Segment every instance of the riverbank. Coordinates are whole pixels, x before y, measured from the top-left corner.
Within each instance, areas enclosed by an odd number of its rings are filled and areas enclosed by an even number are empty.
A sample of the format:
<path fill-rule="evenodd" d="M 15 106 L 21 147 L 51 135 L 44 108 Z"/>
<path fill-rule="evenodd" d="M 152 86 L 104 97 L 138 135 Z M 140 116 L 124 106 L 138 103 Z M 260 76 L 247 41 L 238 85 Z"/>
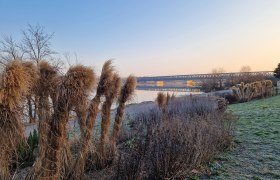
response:
<path fill-rule="evenodd" d="M 125 114 L 128 115 L 132 115 L 136 113 L 148 111 L 150 109 L 156 106 L 155 102 L 151 101 L 146 101 L 146 102 L 130 104 L 126 105 Z M 35 123 L 29 124 L 31 123 L 26 123 L 25 126 L 25 135 L 28 136 L 29 136 L 29 134 L 35 130 L 37 130 L 38 124 L 39 123 Z M 73 119 L 68 122 L 68 126 L 71 132 L 74 133 L 76 132 L 79 127 L 77 120 Z M 100 125 L 101 117 L 100 111 L 97 116 L 95 129 L 97 133 L 100 129 Z M 114 116 L 116 112 L 116 109 L 113 109 L 111 112 L 111 117 L 115 117 Z"/>
<path fill-rule="evenodd" d="M 154 101 L 144 101 L 144 102 L 128 104 L 127 103 L 125 111 L 126 115 L 134 115 L 132 114 L 148 111 L 157 105 L 156 104 Z M 197 94 L 191 94 L 194 96 L 219 96 L 223 97 L 227 94 L 232 94 L 232 91 L 230 90 L 221 90 L 223 91 L 218 91 L 214 92 Z M 32 124 L 26 123 L 25 126 L 25 135 L 27 136 L 36 129 L 37 131 L 37 123 Z M 68 122 L 69 129 L 74 133 L 76 132 L 79 126 L 78 125 L 77 121 L 74 119 L 73 119 Z M 99 113 L 96 120 L 96 124 L 95 129 L 97 133 L 100 129 L 101 114 Z M 113 118 L 116 112 L 116 108 L 114 109 L 112 109 L 111 114 L 112 116 Z M 176 97 L 178 98 L 183 97 L 189 95 L 180 95 Z M 157 94 L 156 92 L 155 97 L 149 99 L 155 99 Z"/>
<path fill-rule="evenodd" d="M 214 171 L 215 176 L 211 177 L 211 179 L 236 179 L 240 180 L 245 179 L 253 179 L 257 180 L 266 179 L 280 179 L 280 96 L 276 96 L 265 99 L 256 100 L 246 103 L 234 104 L 229 106 L 229 111 L 236 115 L 239 119 L 236 124 L 235 146 L 232 150 L 227 152 L 211 163 L 210 166 Z"/>

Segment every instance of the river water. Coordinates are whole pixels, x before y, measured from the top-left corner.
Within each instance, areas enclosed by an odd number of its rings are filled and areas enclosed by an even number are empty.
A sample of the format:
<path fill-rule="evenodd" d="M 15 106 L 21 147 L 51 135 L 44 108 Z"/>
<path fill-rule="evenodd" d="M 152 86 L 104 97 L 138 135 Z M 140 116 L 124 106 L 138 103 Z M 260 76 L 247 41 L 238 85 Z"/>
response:
<path fill-rule="evenodd" d="M 202 92 L 198 89 L 191 89 L 185 86 L 185 87 L 180 86 L 180 87 L 173 86 L 171 87 L 164 87 L 148 86 L 150 87 L 144 86 L 140 86 L 139 88 L 138 86 L 133 97 L 130 103 L 139 103 L 147 101 L 155 101 L 156 98 L 159 91 L 160 92 L 169 93 L 170 95 L 174 94 L 176 96 L 180 96 L 194 94 L 199 94 Z"/>

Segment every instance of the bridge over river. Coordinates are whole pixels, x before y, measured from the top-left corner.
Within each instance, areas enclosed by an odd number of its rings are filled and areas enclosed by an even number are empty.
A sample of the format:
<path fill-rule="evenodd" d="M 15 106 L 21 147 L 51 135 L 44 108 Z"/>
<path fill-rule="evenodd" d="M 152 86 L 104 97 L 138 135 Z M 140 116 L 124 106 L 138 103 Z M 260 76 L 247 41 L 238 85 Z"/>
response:
<path fill-rule="evenodd" d="M 184 75 L 180 75 L 160 76 L 153 76 L 137 77 L 137 82 L 140 83 L 158 82 L 161 81 L 165 82 L 172 81 L 192 81 L 199 82 L 205 80 L 216 78 L 218 78 L 224 80 L 236 78 L 244 76 L 253 76 L 260 75 L 264 77 L 265 78 L 273 78 L 273 71 L 259 71 L 257 72 L 240 72 L 226 73 L 222 73 L 202 74 L 196 74 Z"/>
<path fill-rule="evenodd" d="M 137 88 L 137 90 L 155 91 L 164 91 L 181 92 L 189 92 L 196 93 L 201 92 L 200 88 L 196 87 L 185 87 L 187 86 L 183 87 L 169 86 L 144 86 L 138 85 Z"/>

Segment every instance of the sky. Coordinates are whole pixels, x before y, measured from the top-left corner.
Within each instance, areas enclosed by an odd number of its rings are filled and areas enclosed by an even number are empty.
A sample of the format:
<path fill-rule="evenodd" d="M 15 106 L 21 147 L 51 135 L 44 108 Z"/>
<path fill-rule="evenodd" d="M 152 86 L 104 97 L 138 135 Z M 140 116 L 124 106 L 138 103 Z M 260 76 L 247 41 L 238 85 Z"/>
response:
<path fill-rule="evenodd" d="M 123 77 L 132 74 L 139 76 L 172 75 L 184 74 L 207 73 L 211 72 L 213 68 L 223 68 L 228 72 L 238 72 L 242 66 L 250 66 L 253 71 L 273 70 L 280 61 L 280 0 L 132 0 L 85 0 L 81 1 L 75 0 L 50 0 L 46 1 L 40 0 L 0 0 L 0 36 L 11 35 L 17 39 L 21 38 L 21 30 L 26 29 L 27 24 L 44 26 L 47 33 L 54 33 L 52 44 L 53 49 L 61 54 L 68 53 L 77 55 L 79 63 L 94 67 L 98 73 L 104 62 L 109 59 L 113 59 L 116 68 Z M 78 62 L 72 61 L 72 65 Z"/>

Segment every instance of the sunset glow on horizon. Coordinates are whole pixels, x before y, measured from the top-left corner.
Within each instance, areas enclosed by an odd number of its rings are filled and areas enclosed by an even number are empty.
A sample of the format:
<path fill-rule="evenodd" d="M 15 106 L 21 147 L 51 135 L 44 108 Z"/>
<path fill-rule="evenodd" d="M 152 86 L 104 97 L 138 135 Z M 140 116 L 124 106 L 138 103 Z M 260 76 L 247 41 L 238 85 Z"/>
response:
<path fill-rule="evenodd" d="M 209 73 L 215 68 L 223 67 L 226 72 L 238 72 L 242 66 L 250 66 L 253 71 L 272 71 L 280 61 L 280 1 L 276 0 L 233 0 L 229 1 L 219 0 L 208 1 L 184 0 L 170 1 L 166 0 L 144 1 L 131 1 L 127 0 L 113 1 L 49 1 L 39 2 L 34 0 L 28 1 L 2 0 L 0 4 L 0 14 L 3 20 L 1 24 L 0 35 L 13 35 L 16 39 L 20 37 L 21 30 L 25 28 L 27 24 L 39 24 L 44 26 L 47 32 L 56 34 L 52 41 L 52 48 L 61 54 L 68 52 L 77 54 L 78 62 L 95 68 L 100 71 L 102 63 L 108 59 L 113 59 L 114 63 L 121 75 L 125 76 L 132 73 L 137 76 L 167 75 Z"/>

